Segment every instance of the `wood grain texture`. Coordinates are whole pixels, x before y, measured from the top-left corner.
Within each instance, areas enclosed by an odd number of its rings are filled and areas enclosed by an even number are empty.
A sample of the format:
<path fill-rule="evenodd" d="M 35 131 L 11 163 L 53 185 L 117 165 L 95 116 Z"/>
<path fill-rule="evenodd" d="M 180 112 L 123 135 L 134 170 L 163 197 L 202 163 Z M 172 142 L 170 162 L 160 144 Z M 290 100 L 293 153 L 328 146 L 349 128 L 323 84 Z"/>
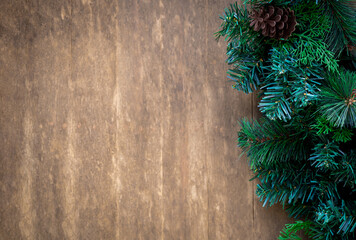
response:
<path fill-rule="evenodd" d="M 149 0 L 112 1 L 90 0 L 52 1 L 5 0 L 0 2 L 0 218 L 0 239 L 236 239 L 276 239 L 279 231 L 288 219 L 280 208 L 263 209 L 254 194 L 256 182 L 248 182 L 251 176 L 245 157 L 239 158 L 241 152 L 236 146 L 237 120 L 243 117 L 257 118 L 255 97 L 234 91 L 226 80 L 225 45 L 224 41 L 216 42 L 213 35 L 220 23 L 218 16 L 230 2 L 214 0 Z"/>

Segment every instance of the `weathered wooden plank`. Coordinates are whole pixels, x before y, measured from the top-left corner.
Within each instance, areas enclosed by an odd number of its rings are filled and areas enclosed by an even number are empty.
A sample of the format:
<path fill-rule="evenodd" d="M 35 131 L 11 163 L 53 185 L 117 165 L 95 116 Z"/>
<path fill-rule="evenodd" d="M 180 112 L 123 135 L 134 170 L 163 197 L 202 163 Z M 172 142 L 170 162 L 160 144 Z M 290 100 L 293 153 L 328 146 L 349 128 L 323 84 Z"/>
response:
<path fill-rule="evenodd" d="M 160 9 L 158 1 L 118 1 L 117 29 L 116 84 L 114 103 L 116 111 L 117 136 L 116 140 L 117 152 L 115 156 L 120 177 L 119 188 L 119 214 L 117 218 L 120 239 L 161 239 L 162 235 L 162 138 L 162 121 L 165 117 L 161 108 L 162 91 L 160 87 L 163 80 L 161 74 L 162 63 L 160 57 L 161 44 L 160 29 Z"/>
<path fill-rule="evenodd" d="M 162 1 L 163 15 L 162 23 L 163 41 L 162 59 L 164 84 L 162 88 L 166 96 L 164 109 L 165 113 L 163 136 L 163 181 L 164 239 L 208 239 L 208 219 L 207 171 L 206 154 L 207 130 L 206 125 L 209 121 L 207 114 L 206 75 L 206 47 L 205 34 L 206 30 L 205 1 Z"/>
<path fill-rule="evenodd" d="M 70 74 L 70 19 L 69 15 L 70 7 L 67 3 L 56 3 L 45 1 L 24 3 L 22 7 L 29 9 L 30 32 L 33 31 L 33 37 L 28 47 L 28 64 L 29 84 L 32 88 L 29 97 L 30 104 L 26 107 L 25 123 L 32 127 L 33 136 L 28 140 L 36 144 L 31 149 L 29 160 L 33 161 L 33 171 L 29 172 L 33 180 L 33 208 L 31 212 L 37 224 L 31 227 L 36 236 L 32 239 L 65 238 L 65 230 L 61 227 L 66 220 L 65 208 L 66 204 L 62 202 L 64 189 L 68 186 L 66 180 L 62 176 L 61 172 L 66 163 L 64 158 L 66 137 L 65 120 L 68 110 L 68 100 L 69 96 L 67 91 Z"/>
<path fill-rule="evenodd" d="M 68 226 L 74 226 L 71 234 L 80 239 L 113 239 L 117 232 L 116 217 L 120 212 L 117 202 L 118 195 L 116 184 L 121 176 L 115 174 L 116 161 L 114 157 L 116 153 L 116 110 L 113 106 L 113 101 L 117 79 L 116 72 L 116 51 L 117 31 L 116 27 L 117 3 L 110 1 L 79 1 L 72 1 L 71 10 L 71 78 L 69 84 L 71 99 L 70 111 L 67 117 L 68 131 L 67 158 L 71 160 L 72 168 L 68 166 L 68 174 L 73 179 L 72 188 L 75 194 L 75 198 L 70 200 L 69 209 L 73 208 L 74 212 L 69 219 Z"/>
<path fill-rule="evenodd" d="M 129 1 L 74 0 L 58 2 L 40 0 L 36 1 L 1 1 L 0 6 L 0 170 L 0 239 L 275 239 L 286 218 L 277 208 L 263 209 L 254 196 L 255 182 L 247 182 L 251 176 L 245 158 L 237 160 L 241 152 L 235 145 L 238 118 L 257 116 L 254 97 L 238 93 L 226 82 L 225 45 L 224 41 L 216 42 L 213 35 L 220 23 L 218 16 L 230 2 L 213 0 L 157 1 L 137 0 Z"/>
<path fill-rule="evenodd" d="M 61 237 L 62 233 L 59 227 L 62 220 L 62 213 L 59 207 L 58 197 L 60 197 L 60 185 L 57 185 L 59 167 L 61 162 L 57 161 L 59 149 L 54 150 L 52 146 L 58 146 L 63 136 L 57 127 L 57 122 L 62 120 L 66 107 L 56 108 L 57 104 L 67 97 L 64 91 L 60 95 L 60 89 L 64 86 L 60 80 L 69 76 L 69 40 L 68 36 L 69 22 L 61 18 L 62 4 L 49 4 L 45 2 L 12 2 L 10 9 L 20 14 L 9 17 L 10 28 L 15 25 L 18 29 L 18 33 L 14 35 L 12 39 L 17 45 L 19 62 L 11 63 L 20 69 L 20 75 L 15 77 L 22 82 L 18 89 L 25 88 L 23 94 L 25 103 L 17 102 L 22 109 L 11 109 L 15 117 L 20 112 L 25 113 L 21 116 L 23 136 L 19 135 L 21 141 L 12 144 L 21 146 L 20 157 L 9 160 L 19 165 L 17 175 L 11 177 L 16 184 L 16 197 L 17 203 L 13 203 L 16 207 L 19 215 L 17 219 L 19 228 L 19 233 L 23 239 L 44 239 Z"/>
<path fill-rule="evenodd" d="M 33 239 L 34 232 L 32 227 L 35 223 L 32 213 L 32 179 L 31 177 L 32 163 L 31 159 L 26 158 L 25 155 L 30 155 L 32 132 L 30 124 L 26 124 L 23 120 L 25 116 L 25 106 L 28 105 L 28 97 L 31 87 L 24 83 L 28 83 L 28 73 L 26 66 L 28 62 L 28 36 L 30 32 L 26 31 L 25 19 L 20 19 L 22 13 L 19 8 L 14 8 L 14 3 L 2 1 L 0 5 L 0 110 L 0 210 L 0 239 L 21 239 L 22 236 L 27 235 Z M 28 126 L 25 128 L 21 127 L 24 125 Z"/>

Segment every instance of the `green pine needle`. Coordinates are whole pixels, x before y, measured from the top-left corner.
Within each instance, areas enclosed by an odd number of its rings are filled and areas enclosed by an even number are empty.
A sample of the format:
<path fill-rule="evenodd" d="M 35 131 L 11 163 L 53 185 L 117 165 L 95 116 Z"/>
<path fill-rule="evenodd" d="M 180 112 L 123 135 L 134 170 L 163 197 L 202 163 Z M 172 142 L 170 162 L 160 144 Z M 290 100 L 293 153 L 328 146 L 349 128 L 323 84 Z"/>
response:
<path fill-rule="evenodd" d="M 327 79 L 327 85 L 323 87 L 320 93 L 320 112 L 333 126 L 341 128 L 346 127 L 356 127 L 356 97 L 354 91 L 356 88 L 356 73 L 348 71 L 343 71 L 338 74 L 330 74 Z"/>

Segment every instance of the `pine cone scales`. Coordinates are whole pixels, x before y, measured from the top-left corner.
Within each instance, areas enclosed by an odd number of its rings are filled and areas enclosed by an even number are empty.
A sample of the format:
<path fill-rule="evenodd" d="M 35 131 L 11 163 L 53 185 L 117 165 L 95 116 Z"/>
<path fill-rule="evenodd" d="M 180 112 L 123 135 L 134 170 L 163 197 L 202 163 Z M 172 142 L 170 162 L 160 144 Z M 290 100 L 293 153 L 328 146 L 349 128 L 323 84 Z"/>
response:
<path fill-rule="evenodd" d="M 262 30 L 262 35 L 267 36 L 278 39 L 282 38 L 286 39 L 291 36 L 292 32 L 294 32 L 296 24 L 297 24 L 295 15 L 293 10 L 271 6 L 261 8 L 259 11 L 254 10 L 251 16 L 251 21 L 250 26 L 254 26 L 254 31 L 258 31 Z"/>

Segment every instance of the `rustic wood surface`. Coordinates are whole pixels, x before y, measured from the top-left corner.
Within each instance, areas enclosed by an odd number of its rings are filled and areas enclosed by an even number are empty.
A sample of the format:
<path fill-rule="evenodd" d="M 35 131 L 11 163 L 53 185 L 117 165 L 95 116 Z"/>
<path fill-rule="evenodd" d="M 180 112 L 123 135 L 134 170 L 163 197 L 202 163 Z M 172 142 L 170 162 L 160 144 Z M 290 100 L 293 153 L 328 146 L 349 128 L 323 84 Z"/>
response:
<path fill-rule="evenodd" d="M 44 0 L 1 0 L 0 8 L 0 239 L 129 239 L 220 239 L 262 240 L 276 239 L 279 231 L 288 220 L 281 208 L 264 209 L 254 195 L 256 182 L 248 182 L 251 176 L 245 157 L 239 158 L 241 152 L 236 146 L 237 119 L 252 118 L 257 116 L 254 97 L 233 90 L 226 77 L 225 41 L 216 42 L 213 35 L 220 24 L 218 16 L 230 2 L 226 0 L 126 0 L 119 1 L 89 0 L 54 1 Z"/>

